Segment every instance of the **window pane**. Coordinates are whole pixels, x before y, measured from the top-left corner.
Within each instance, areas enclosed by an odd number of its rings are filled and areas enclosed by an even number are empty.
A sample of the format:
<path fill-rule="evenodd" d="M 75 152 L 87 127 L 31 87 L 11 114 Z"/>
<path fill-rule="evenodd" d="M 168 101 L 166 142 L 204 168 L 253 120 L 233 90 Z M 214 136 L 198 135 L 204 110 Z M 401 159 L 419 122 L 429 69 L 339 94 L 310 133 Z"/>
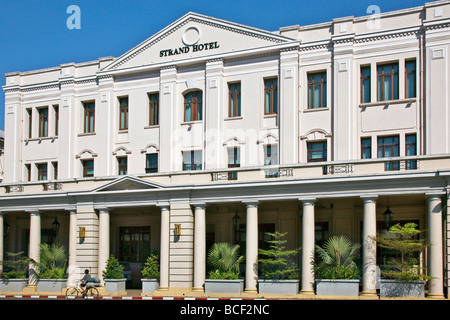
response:
<path fill-rule="evenodd" d="M 187 122 L 192 121 L 192 117 L 191 112 L 192 112 L 191 105 L 189 102 L 187 105 L 186 103 L 185 112 L 185 121 Z"/>
<path fill-rule="evenodd" d="M 384 79 L 384 94 L 383 101 L 392 100 L 392 78 L 389 76 L 385 76 Z"/>
<path fill-rule="evenodd" d="M 146 157 L 146 173 L 158 172 L 158 154 L 156 153 L 152 154 L 147 154 Z"/>
<path fill-rule="evenodd" d="M 371 87 L 370 78 L 370 67 L 365 67 L 361 68 L 361 101 L 362 103 L 366 103 L 370 102 L 371 99 L 370 94 L 370 85 Z"/>

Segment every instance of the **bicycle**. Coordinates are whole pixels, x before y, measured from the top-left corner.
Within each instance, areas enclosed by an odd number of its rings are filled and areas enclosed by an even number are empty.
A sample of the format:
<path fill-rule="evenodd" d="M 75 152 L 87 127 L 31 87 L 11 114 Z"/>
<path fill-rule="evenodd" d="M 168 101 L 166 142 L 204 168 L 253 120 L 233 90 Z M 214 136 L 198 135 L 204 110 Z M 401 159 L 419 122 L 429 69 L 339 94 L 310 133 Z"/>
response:
<path fill-rule="evenodd" d="M 76 299 L 80 297 L 83 298 L 93 299 L 98 298 L 99 294 L 98 289 L 94 286 L 90 286 L 90 284 L 87 284 L 87 285 L 83 287 L 79 284 L 83 282 L 84 281 L 77 281 L 77 282 L 76 286 L 67 288 L 65 293 L 66 299 Z"/>

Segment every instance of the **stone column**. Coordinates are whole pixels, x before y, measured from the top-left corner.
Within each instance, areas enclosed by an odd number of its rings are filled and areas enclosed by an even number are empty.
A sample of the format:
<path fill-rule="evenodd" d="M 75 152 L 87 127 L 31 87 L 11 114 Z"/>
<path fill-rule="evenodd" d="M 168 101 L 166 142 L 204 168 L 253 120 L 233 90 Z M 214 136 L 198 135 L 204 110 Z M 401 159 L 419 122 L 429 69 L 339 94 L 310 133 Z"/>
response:
<path fill-rule="evenodd" d="M 98 261 L 98 277 L 102 279 L 102 274 L 106 267 L 107 263 L 110 253 L 110 213 L 108 208 L 104 207 L 98 209 L 99 211 L 99 228 Z"/>
<path fill-rule="evenodd" d="M 299 199 L 302 201 L 303 205 L 302 232 L 302 279 L 301 294 L 314 294 L 314 272 L 313 267 L 311 263 L 314 257 L 315 245 L 315 216 L 314 207 L 315 199 Z"/>
<path fill-rule="evenodd" d="M 245 201 L 247 209 L 246 220 L 246 271 L 245 288 L 245 292 L 250 293 L 257 293 L 257 284 L 258 272 L 257 267 L 258 261 L 258 201 Z"/>
<path fill-rule="evenodd" d="M 69 211 L 69 251 L 68 272 L 69 276 L 68 277 L 68 284 L 74 286 L 77 279 L 77 261 L 76 256 L 77 234 L 77 223 L 76 208 L 68 208 L 67 211 Z"/>
<path fill-rule="evenodd" d="M 159 205 L 161 209 L 161 229 L 160 233 L 161 238 L 160 245 L 160 286 L 159 290 L 169 290 L 169 249 L 170 233 L 169 235 L 170 229 L 170 209 L 169 204 L 162 204 L 164 205 Z"/>
<path fill-rule="evenodd" d="M 428 195 L 428 241 L 430 244 L 428 251 L 428 273 L 432 278 L 428 283 L 428 292 L 427 296 L 431 298 L 444 298 L 443 287 L 443 245 L 442 222 L 442 208 L 441 195 L 437 194 Z"/>
<path fill-rule="evenodd" d="M 41 220 L 40 213 L 38 210 L 30 211 L 30 228 L 29 253 L 29 257 L 39 263 L 40 246 L 41 240 Z M 29 285 L 36 285 L 37 276 L 37 272 L 31 267 L 29 275 Z"/>
<path fill-rule="evenodd" d="M 205 282 L 206 262 L 206 236 L 205 213 L 205 203 L 194 204 L 195 211 L 194 234 L 194 282 L 193 291 L 198 291 L 203 292 L 203 286 Z"/>
<path fill-rule="evenodd" d="M 376 241 L 372 237 L 376 237 L 376 202 L 377 196 L 368 196 L 366 197 L 361 197 L 363 200 L 363 231 L 362 229 L 363 236 L 362 243 L 363 251 L 363 272 L 362 295 L 376 295 L 376 272 L 377 268 L 376 263 Z"/>

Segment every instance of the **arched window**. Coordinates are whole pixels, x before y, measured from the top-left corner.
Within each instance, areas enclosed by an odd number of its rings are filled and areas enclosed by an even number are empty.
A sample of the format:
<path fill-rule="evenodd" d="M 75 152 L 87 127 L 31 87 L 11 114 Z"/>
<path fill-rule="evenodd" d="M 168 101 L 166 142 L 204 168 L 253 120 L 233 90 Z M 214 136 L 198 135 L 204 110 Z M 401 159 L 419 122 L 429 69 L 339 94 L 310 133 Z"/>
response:
<path fill-rule="evenodd" d="M 202 91 L 191 91 L 193 92 L 189 92 L 184 95 L 184 121 L 187 122 L 193 121 L 202 120 Z"/>

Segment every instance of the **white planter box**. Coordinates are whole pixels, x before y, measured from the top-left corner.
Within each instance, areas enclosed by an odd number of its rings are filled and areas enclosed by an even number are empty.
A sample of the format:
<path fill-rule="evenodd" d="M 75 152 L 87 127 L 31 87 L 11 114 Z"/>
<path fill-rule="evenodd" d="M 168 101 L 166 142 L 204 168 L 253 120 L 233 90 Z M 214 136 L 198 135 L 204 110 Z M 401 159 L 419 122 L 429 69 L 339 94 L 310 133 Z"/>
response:
<path fill-rule="evenodd" d="M 244 281 L 243 279 L 231 280 L 222 280 L 210 279 L 206 279 L 205 282 L 205 293 L 226 293 L 239 294 L 243 292 L 244 286 Z"/>
<path fill-rule="evenodd" d="M 400 297 L 421 298 L 425 297 L 425 281 L 418 280 L 416 281 L 410 281 L 406 282 L 401 280 L 395 279 L 380 279 L 380 296 L 387 297 Z"/>
<path fill-rule="evenodd" d="M 67 279 L 38 279 L 37 284 L 37 292 L 62 292 L 65 287 L 67 287 Z"/>
<path fill-rule="evenodd" d="M 108 293 L 121 293 L 125 292 L 126 284 L 126 278 L 122 278 L 124 279 L 104 279 L 105 283 L 105 291 Z"/>
<path fill-rule="evenodd" d="M 23 288 L 27 286 L 28 284 L 28 279 L 23 278 L 25 279 L 0 279 L 0 292 L 22 292 Z"/>
<path fill-rule="evenodd" d="M 142 283 L 142 293 L 152 293 L 157 290 L 159 289 L 159 281 L 155 279 L 141 279 Z"/>
<path fill-rule="evenodd" d="M 284 294 L 293 295 L 298 294 L 299 290 L 299 280 L 272 280 L 262 279 L 258 281 L 258 292 L 261 294 Z"/>
<path fill-rule="evenodd" d="M 359 284 L 360 280 L 356 279 L 316 279 L 316 294 L 319 295 L 344 296 L 359 296 Z"/>

